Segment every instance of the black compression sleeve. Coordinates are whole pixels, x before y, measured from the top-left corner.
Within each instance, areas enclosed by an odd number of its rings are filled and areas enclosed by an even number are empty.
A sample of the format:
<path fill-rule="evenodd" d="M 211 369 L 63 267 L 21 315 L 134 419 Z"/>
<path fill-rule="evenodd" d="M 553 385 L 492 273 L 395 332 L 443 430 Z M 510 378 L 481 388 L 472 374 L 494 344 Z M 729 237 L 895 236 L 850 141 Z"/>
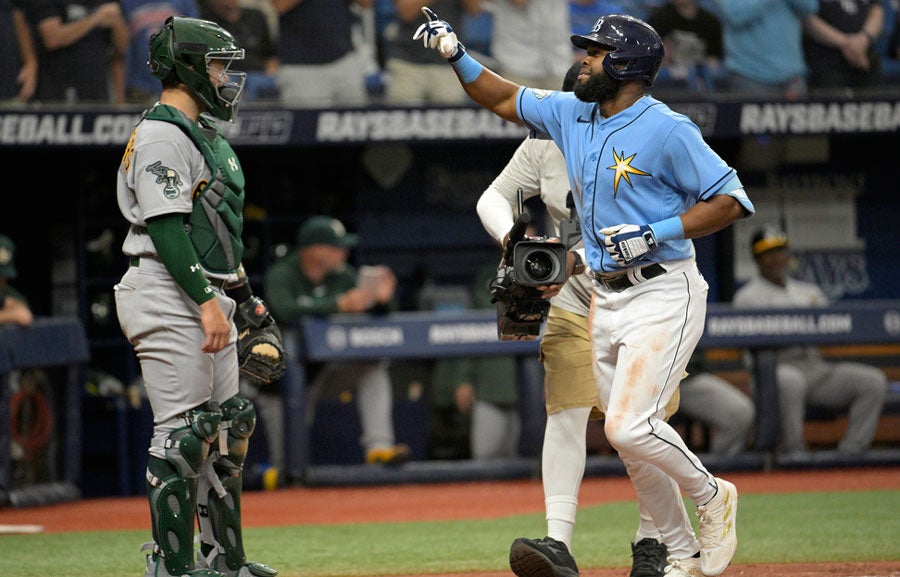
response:
<path fill-rule="evenodd" d="M 177 283 L 196 304 L 201 304 L 215 296 L 208 281 L 199 265 L 196 253 L 184 227 L 182 213 L 171 213 L 150 219 L 147 223 L 148 233 L 153 242 L 159 257 Z"/>
<path fill-rule="evenodd" d="M 248 281 L 245 276 L 243 281 L 231 286 L 226 287 L 225 291 L 227 296 L 231 297 L 236 303 L 241 304 L 254 295 Z"/>

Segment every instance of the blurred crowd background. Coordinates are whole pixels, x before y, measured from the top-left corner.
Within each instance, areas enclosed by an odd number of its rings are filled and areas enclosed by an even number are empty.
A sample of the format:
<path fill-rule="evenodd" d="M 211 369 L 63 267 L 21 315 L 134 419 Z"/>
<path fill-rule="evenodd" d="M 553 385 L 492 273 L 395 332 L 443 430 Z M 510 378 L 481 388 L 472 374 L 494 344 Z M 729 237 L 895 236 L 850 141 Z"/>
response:
<path fill-rule="evenodd" d="M 148 38 L 170 14 L 196 16 L 216 21 L 234 34 L 247 53 L 243 68 L 250 73 L 244 100 L 298 107 L 465 102 L 465 95 L 445 73 L 437 56 L 411 40 L 422 19 L 420 6 L 428 5 L 457 28 L 461 39 L 484 63 L 512 80 L 535 87 L 555 88 L 577 54 L 568 40 L 569 33 L 586 33 L 600 14 L 625 13 L 650 21 L 665 39 L 668 54 L 657 85 L 661 89 L 748 94 L 747 89 L 800 96 L 809 91 L 840 92 L 877 89 L 900 82 L 897 0 L 818 1 L 733 3 L 722 0 L 357 0 L 335 2 L 324 0 L 78 0 L 1 0 L 0 5 L 0 36 L 4 45 L 0 62 L 0 99 L 8 105 L 27 103 L 78 103 L 149 104 L 159 86 L 146 69 Z"/>

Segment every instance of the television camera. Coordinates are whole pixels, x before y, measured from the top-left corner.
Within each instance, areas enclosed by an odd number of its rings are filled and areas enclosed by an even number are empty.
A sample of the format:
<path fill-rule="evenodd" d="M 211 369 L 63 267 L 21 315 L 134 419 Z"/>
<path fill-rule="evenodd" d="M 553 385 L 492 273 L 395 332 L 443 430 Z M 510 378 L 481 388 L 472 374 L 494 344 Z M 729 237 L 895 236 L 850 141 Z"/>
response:
<path fill-rule="evenodd" d="M 567 251 L 581 239 L 581 230 L 570 191 L 565 202 L 570 211 L 570 218 L 559 221 L 559 241 L 548 241 L 546 237 L 526 237 L 525 233 L 531 221 L 531 215 L 523 209 L 520 189 L 519 194 L 519 216 L 510 231 L 496 277 L 491 283 L 492 302 L 496 304 L 498 321 L 498 340 L 534 340 L 539 336 L 541 324 L 549 312 L 550 303 L 536 287 L 564 283 L 567 278 Z"/>

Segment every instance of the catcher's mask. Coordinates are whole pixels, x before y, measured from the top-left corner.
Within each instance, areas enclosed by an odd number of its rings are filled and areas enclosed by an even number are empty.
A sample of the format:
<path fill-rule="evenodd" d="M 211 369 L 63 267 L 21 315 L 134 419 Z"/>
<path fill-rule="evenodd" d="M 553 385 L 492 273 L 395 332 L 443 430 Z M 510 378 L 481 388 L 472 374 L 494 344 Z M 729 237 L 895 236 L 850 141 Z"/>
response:
<path fill-rule="evenodd" d="M 647 86 L 652 86 L 659 71 L 664 55 L 664 46 L 661 38 L 654 28 L 642 20 L 628 15 L 618 14 L 603 15 L 596 21 L 591 31 L 584 35 L 573 35 L 569 38 L 574 46 L 586 50 L 592 43 L 601 45 L 610 49 L 602 63 L 605 72 L 611 77 L 617 80 L 643 80 Z"/>
<path fill-rule="evenodd" d="M 222 120 L 233 121 L 236 110 L 241 97 L 246 79 L 246 72 L 229 70 L 233 61 L 244 59 L 244 50 L 239 47 L 231 34 L 214 22 L 193 18 L 173 16 L 166 20 L 161 30 L 153 35 L 150 40 L 148 65 L 153 76 L 163 80 L 172 75 L 189 88 L 192 92 L 206 107 L 209 113 Z M 219 73 L 215 67 L 211 70 L 210 64 L 213 60 L 223 63 Z"/>

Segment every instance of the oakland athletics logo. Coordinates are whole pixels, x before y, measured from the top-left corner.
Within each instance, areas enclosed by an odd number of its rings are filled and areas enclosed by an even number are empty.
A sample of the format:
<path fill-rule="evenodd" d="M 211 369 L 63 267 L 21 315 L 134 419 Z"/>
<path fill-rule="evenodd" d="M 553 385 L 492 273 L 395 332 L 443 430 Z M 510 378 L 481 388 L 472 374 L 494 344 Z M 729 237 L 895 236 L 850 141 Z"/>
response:
<path fill-rule="evenodd" d="M 176 171 L 162 165 L 160 160 L 146 167 L 146 171 L 156 175 L 156 184 L 165 184 L 163 191 L 166 198 L 172 199 L 178 197 L 182 183 L 179 176 Z"/>

